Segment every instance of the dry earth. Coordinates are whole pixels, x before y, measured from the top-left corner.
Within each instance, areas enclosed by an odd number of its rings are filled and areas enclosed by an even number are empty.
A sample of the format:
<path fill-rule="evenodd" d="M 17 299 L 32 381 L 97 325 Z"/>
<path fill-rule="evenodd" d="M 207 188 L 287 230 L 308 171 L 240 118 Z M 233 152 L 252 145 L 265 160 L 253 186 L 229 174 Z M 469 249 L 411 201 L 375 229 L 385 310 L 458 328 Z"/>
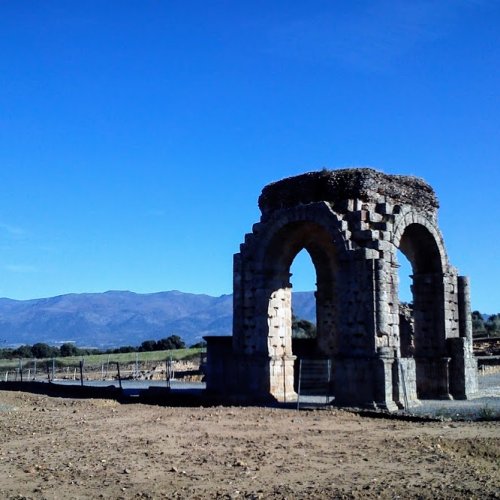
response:
<path fill-rule="evenodd" d="M 281 409 L 226 407 L 202 408 L 175 408 L 141 405 L 121 405 L 115 401 L 62 399 L 16 392 L 0 392 L 0 498 L 61 498 L 418 498 L 500 498 L 500 422 L 471 423 L 465 422 L 418 423 L 362 417 L 338 410 L 297 411 Z"/>

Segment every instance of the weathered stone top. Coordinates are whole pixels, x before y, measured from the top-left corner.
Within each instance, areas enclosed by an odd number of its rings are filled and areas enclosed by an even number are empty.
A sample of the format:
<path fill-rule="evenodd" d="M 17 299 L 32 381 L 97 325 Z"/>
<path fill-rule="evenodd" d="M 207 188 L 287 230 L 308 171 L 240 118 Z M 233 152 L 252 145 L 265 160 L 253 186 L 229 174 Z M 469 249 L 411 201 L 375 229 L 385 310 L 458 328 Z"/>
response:
<path fill-rule="evenodd" d="M 268 185 L 264 188 L 259 198 L 259 208 L 264 216 L 277 209 L 292 207 L 298 205 L 321 201 L 328 201 L 339 208 L 347 199 L 359 199 L 365 202 L 373 202 L 378 203 L 384 200 L 397 204 L 408 204 L 425 211 L 434 212 L 439 206 L 437 198 L 431 186 L 421 179 L 413 176 L 392 175 L 383 173 L 370 168 L 351 168 L 353 169 L 324 170 L 302 174 L 297 176 L 286 178 Z"/>

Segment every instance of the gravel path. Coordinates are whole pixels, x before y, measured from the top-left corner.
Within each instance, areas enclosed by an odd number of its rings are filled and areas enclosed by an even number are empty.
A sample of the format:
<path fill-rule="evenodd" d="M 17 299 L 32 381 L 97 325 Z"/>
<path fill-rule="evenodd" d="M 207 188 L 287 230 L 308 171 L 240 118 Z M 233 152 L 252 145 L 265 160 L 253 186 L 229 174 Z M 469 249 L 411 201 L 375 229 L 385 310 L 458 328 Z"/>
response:
<path fill-rule="evenodd" d="M 479 391 L 472 399 L 466 400 L 424 400 L 419 406 L 411 408 L 409 411 L 401 411 L 402 414 L 408 414 L 436 416 L 455 419 L 500 419 L 500 373 L 479 375 Z"/>

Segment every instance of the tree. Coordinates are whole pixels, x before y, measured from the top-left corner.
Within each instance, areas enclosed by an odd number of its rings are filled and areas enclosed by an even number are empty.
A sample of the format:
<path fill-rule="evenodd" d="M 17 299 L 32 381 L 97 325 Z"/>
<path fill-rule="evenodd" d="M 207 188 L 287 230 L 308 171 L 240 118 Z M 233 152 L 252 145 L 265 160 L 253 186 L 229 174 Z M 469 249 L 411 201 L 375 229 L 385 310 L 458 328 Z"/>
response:
<path fill-rule="evenodd" d="M 157 350 L 167 350 L 182 349 L 186 347 L 184 341 L 177 335 L 172 335 L 168 337 L 161 339 L 157 342 Z"/>
<path fill-rule="evenodd" d="M 472 324 L 473 336 L 478 337 L 485 336 L 486 334 L 486 330 L 484 322 L 483 315 L 478 311 L 473 311 L 472 314 Z"/>
<path fill-rule="evenodd" d="M 143 342 L 139 348 L 140 353 L 141 352 L 145 352 L 154 351 L 158 349 L 156 340 L 147 340 Z"/>
<path fill-rule="evenodd" d="M 38 358 L 48 358 L 54 356 L 58 354 L 58 349 L 52 347 L 44 343 L 35 343 L 32 347 L 32 351 L 33 357 Z"/>
<path fill-rule="evenodd" d="M 75 356 L 79 355 L 80 351 L 76 346 L 74 343 L 71 343 L 67 342 L 69 343 L 63 343 L 60 347 L 60 354 L 62 357 Z"/>
<path fill-rule="evenodd" d="M 28 345 L 24 345 L 19 347 L 12 351 L 12 357 L 29 358 L 33 357 L 34 355 L 32 350 L 32 346 Z"/>
<path fill-rule="evenodd" d="M 125 353 L 136 352 L 137 350 L 137 348 L 132 346 L 122 346 L 118 348 L 113 350 L 113 353 Z"/>
<path fill-rule="evenodd" d="M 490 316 L 489 316 L 484 326 L 485 326 L 486 331 L 488 336 L 493 337 L 500 336 L 500 314 L 494 314 Z"/>
<path fill-rule="evenodd" d="M 204 339 L 203 341 L 201 341 L 191 345 L 190 348 L 195 349 L 195 348 L 199 348 L 203 349 L 207 347 L 207 343 Z"/>
<path fill-rule="evenodd" d="M 302 319 L 297 318 L 296 316 L 292 314 L 292 338 L 316 338 L 316 326 L 308 320 Z"/>

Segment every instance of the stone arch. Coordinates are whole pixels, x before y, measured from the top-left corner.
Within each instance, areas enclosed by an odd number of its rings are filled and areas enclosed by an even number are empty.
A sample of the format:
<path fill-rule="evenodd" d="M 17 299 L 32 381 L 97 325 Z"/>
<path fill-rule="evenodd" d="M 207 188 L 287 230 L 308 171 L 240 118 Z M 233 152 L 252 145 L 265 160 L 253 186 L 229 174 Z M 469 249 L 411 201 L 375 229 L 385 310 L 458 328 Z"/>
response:
<path fill-rule="evenodd" d="M 270 184 L 264 188 L 259 198 L 260 217 L 234 256 L 233 335 L 229 342 L 208 341 L 207 391 L 228 396 L 233 401 L 275 400 L 288 402 L 293 396 L 294 357 L 291 343 L 290 266 L 299 251 L 304 248 L 310 253 L 317 276 L 316 296 L 318 331 L 317 351 L 331 358 L 336 403 L 345 405 L 380 407 L 392 410 L 414 404 L 418 397 L 467 397 L 477 387 L 476 366 L 472 353 L 468 283 L 465 277 L 458 277 L 455 269 L 449 265 L 442 237 L 437 226 L 438 201 L 432 188 L 422 180 L 415 177 L 383 174 L 372 169 L 361 168 L 306 173 Z M 418 339 L 411 357 L 401 352 L 396 249 L 400 249 L 408 256 L 413 268 L 416 335 Z"/>
<path fill-rule="evenodd" d="M 326 202 L 317 202 L 304 205 L 300 205 L 296 207 L 287 208 L 273 214 L 263 222 L 254 226 L 252 237 L 259 240 L 252 243 L 256 246 L 255 253 L 257 260 L 262 260 L 272 239 L 289 224 L 309 223 L 313 222 L 322 227 L 328 232 L 331 242 L 335 247 L 340 256 L 345 256 L 351 247 L 349 239 L 346 233 L 346 225 L 338 215 L 331 208 Z"/>
<path fill-rule="evenodd" d="M 268 248 L 263 262 L 265 275 L 269 277 L 269 306 L 268 317 L 271 318 L 272 310 L 277 306 L 272 296 L 277 293 L 282 296 L 283 292 L 290 296 L 286 301 L 286 309 L 290 303 L 291 296 L 290 269 L 297 254 L 304 249 L 309 253 L 315 270 L 316 280 L 317 318 L 318 338 L 324 346 L 328 344 L 326 336 L 330 336 L 330 341 L 335 337 L 336 329 L 334 320 L 336 305 L 336 278 L 339 266 L 338 251 L 329 231 L 323 225 L 310 221 L 297 221 L 288 223 L 275 233 Z M 286 328 L 290 327 L 291 311 L 286 310 L 287 319 Z M 269 333 L 271 339 L 273 330 L 270 325 Z M 290 337 L 290 331 L 285 331 L 286 337 Z"/>
<path fill-rule="evenodd" d="M 401 247 L 406 247 L 408 252 L 412 252 L 420 256 L 424 257 L 428 255 L 432 257 L 432 266 L 440 272 L 444 273 L 448 267 L 448 260 L 443 238 L 441 233 L 434 223 L 422 215 L 410 212 L 400 217 L 394 225 L 392 241 L 395 247 L 402 250 L 412 263 L 412 260 Z M 420 261 L 420 267 L 425 267 L 425 263 Z M 407 243 L 402 239 L 406 235 Z M 418 242 L 419 237 L 424 241 Z M 412 251 L 411 247 L 417 245 Z M 427 245 L 427 250 L 422 246 Z M 412 241 L 408 245 L 408 239 Z M 407 232 L 410 227 L 410 234 Z"/>
<path fill-rule="evenodd" d="M 448 393 L 446 357 L 447 353 L 446 339 L 447 335 L 445 312 L 445 276 L 449 267 L 443 240 L 440 232 L 431 221 L 420 215 L 408 213 L 394 229 L 394 245 L 406 256 L 412 267 L 412 289 L 413 302 L 411 310 L 411 332 L 408 332 L 408 325 L 402 323 L 404 317 L 400 314 L 399 335 L 401 357 L 414 359 L 416 392 L 418 398 L 445 397 Z"/>
<path fill-rule="evenodd" d="M 252 335 L 238 337 L 244 344 L 235 344 L 238 350 L 270 358 L 269 374 L 264 373 L 264 377 L 269 379 L 269 392 L 274 398 L 288 400 L 294 397 L 294 357 L 292 349 L 291 329 L 292 325 L 290 267 L 297 254 L 304 249 L 309 253 L 316 273 L 316 303 L 318 338 L 317 351 L 330 352 L 336 347 L 336 277 L 341 259 L 345 258 L 347 245 L 342 230 L 342 224 L 324 202 L 286 210 L 255 228 L 241 248 L 243 282 L 254 282 L 254 289 L 242 291 L 245 303 L 254 313 Z M 253 342 L 250 346 L 246 340 Z"/>

